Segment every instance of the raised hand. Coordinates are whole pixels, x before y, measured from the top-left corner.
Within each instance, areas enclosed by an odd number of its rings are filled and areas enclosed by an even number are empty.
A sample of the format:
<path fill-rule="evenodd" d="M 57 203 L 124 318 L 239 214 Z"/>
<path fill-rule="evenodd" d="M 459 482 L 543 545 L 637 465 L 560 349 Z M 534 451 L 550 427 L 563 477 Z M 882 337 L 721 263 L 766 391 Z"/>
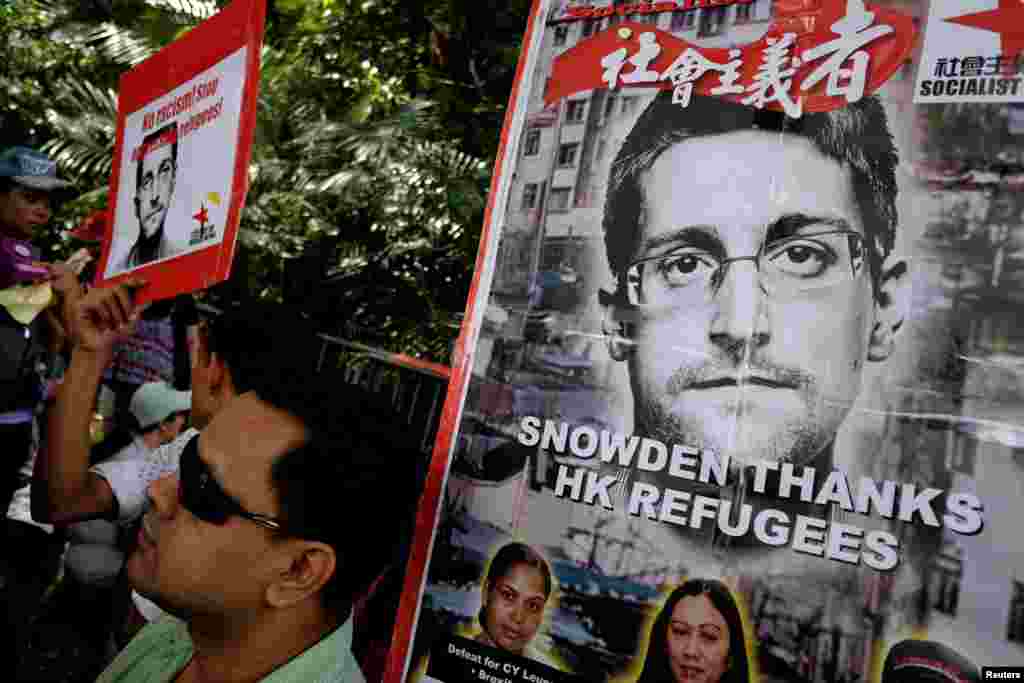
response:
<path fill-rule="evenodd" d="M 101 354 L 108 354 L 117 340 L 132 331 L 142 309 L 133 303 L 133 291 L 145 285 L 142 280 L 133 279 L 108 287 L 92 289 L 84 296 L 69 303 L 69 317 L 71 342 L 74 348 Z"/>

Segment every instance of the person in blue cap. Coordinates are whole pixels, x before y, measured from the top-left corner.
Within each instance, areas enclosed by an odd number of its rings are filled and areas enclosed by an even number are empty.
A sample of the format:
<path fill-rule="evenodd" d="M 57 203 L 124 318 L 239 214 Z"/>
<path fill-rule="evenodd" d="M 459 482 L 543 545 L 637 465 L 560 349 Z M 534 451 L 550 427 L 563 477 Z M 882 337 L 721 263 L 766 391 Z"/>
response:
<path fill-rule="evenodd" d="M 56 163 L 44 154 L 25 147 L 13 147 L 0 152 L 0 257 L 10 278 L 0 288 L 4 289 L 15 283 L 36 280 L 50 280 L 58 298 L 80 290 L 72 269 L 41 263 L 39 250 L 29 242 L 50 220 L 52 215 L 51 196 L 53 192 L 69 187 L 70 183 L 57 177 Z M 0 463 L 0 508 L 6 510 L 16 486 L 17 472 L 30 453 L 32 419 L 40 397 L 37 369 L 45 354 L 46 348 L 43 342 L 47 337 L 63 337 L 63 325 L 58 314 L 43 315 L 27 323 L 14 319 L 5 309 L 0 309 L 0 438 L 5 446 L 5 454 Z"/>
<path fill-rule="evenodd" d="M 0 511 L 7 511 L 15 492 L 25 483 L 22 473 L 33 449 L 33 426 L 36 410 L 43 396 L 41 368 L 45 368 L 48 354 L 59 346 L 66 328 L 59 313 L 61 302 L 81 292 L 76 275 L 71 267 L 41 263 L 39 250 L 29 242 L 51 221 L 53 192 L 68 188 L 71 184 L 57 177 L 56 163 L 44 154 L 20 145 L 0 151 L 0 256 L 1 290 L 22 283 L 49 281 L 57 297 L 57 305 L 30 319 L 13 317 L 6 308 L 0 307 L 0 484 Z M 4 517 L 0 529 L 0 543 L 8 551 L 0 554 L 0 611 L 4 616 L 0 623 L 0 639 L 16 647 L 21 644 L 30 612 L 36 608 L 47 578 L 55 575 L 59 562 L 59 553 L 50 552 L 52 546 L 61 541 L 37 527 Z M 0 680 L 14 680 L 13 676 L 6 676 L 0 670 Z"/>
<path fill-rule="evenodd" d="M 6 236 L 24 240 L 32 238 L 36 230 L 48 223 L 51 215 L 51 192 L 70 187 L 70 183 L 57 177 L 56 163 L 44 154 L 26 147 L 16 146 L 0 152 L 0 230 Z"/>

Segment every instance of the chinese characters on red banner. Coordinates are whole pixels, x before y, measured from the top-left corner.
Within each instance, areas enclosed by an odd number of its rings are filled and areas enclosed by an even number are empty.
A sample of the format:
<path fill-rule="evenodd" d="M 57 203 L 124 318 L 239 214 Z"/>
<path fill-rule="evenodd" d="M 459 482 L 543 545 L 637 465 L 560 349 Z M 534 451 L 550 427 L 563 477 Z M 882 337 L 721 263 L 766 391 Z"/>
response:
<path fill-rule="evenodd" d="M 673 90 L 675 102 L 686 108 L 693 94 L 720 96 L 751 107 L 774 109 L 795 118 L 805 112 L 826 111 L 848 105 L 875 91 L 908 60 L 913 43 L 914 29 L 910 18 L 882 7 L 866 6 L 862 0 L 836 0 L 822 4 L 809 28 L 800 28 L 797 23 L 780 21 L 761 38 L 745 45 L 734 45 L 727 48 L 696 45 L 673 34 L 640 23 L 626 22 L 594 36 L 558 57 L 544 100 L 550 104 L 575 92 L 592 89 L 642 86 Z"/>
<path fill-rule="evenodd" d="M 620 47 L 602 56 L 603 80 L 611 90 L 621 85 L 651 84 L 669 80 L 674 88 L 674 101 L 685 108 L 689 103 L 695 83 L 711 72 L 717 75 L 717 84 L 708 93 L 714 95 L 739 95 L 743 104 L 761 109 L 774 102 L 790 117 L 799 117 L 803 110 L 802 94 L 824 80 L 826 84 L 825 94 L 831 97 L 843 97 L 849 104 L 864 97 L 871 55 L 863 48 L 894 31 L 892 25 L 877 23 L 875 13 L 867 10 L 860 0 L 849 0 L 845 15 L 830 26 L 834 39 L 818 43 L 795 54 L 797 35 L 793 33 L 767 37 L 755 72 L 745 80 L 741 75 L 745 66 L 743 50 L 729 49 L 727 61 L 714 61 L 698 47 L 688 47 L 662 72 L 650 68 L 663 51 L 656 31 L 646 31 L 638 35 L 639 47 L 630 54 L 628 47 Z M 798 93 L 794 93 L 794 83 L 799 66 L 820 62 L 815 69 L 799 79 Z M 632 38 L 632 29 L 622 28 L 618 32 L 620 39 Z"/>

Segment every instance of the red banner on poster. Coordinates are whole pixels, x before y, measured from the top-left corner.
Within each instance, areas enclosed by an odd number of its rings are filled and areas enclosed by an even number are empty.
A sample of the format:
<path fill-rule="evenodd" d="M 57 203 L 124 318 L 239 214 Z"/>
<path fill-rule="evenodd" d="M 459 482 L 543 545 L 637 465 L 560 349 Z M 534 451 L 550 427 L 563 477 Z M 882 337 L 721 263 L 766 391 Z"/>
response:
<path fill-rule="evenodd" d="M 241 210 L 244 204 L 255 119 L 265 7 L 265 0 L 237 0 L 120 78 L 117 134 L 111 182 L 111 202 L 98 272 L 98 285 L 141 276 L 148 284 L 137 296 L 142 303 L 213 286 L 229 277 Z"/>
<path fill-rule="evenodd" d="M 735 48 L 705 48 L 641 22 L 625 22 L 587 39 L 555 59 L 544 102 L 551 103 L 585 90 L 634 86 L 674 89 L 678 103 L 685 107 L 692 95 L 713 95 L 755 107 L 783 111 L 788 115 L 836 110 L 877 91 L 906 62 L 914 45 L 915 31 L 912 18 L 899 12 L 847 0 L 833 0 L 807 10 L 803 3 L 780 3 L 773 24 L 760 40 Z"/>

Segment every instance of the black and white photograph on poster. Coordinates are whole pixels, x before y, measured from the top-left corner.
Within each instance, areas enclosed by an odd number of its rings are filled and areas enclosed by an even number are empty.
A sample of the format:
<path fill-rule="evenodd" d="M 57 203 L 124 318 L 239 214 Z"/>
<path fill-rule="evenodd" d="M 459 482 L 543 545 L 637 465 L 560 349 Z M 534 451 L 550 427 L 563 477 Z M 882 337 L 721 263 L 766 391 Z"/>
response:
<path fill-rule="evenodd" d="M 1024 6 L 1017 0 L 930 0 L 916 87 L 914 101 L 921 104 L 963 102 L 979 103 L 1024 102 Z"/>
<path fill-rule="evenodd" d="M 1024 330 L 1013 313 L 1024 301 L 1024 242 L 1018 240 L 1024 208 L 1015 198 L 1023 147 L 1015 136 L 1016 114 L 1008 105 L 914 107 L 916 66 L 905 55 L 885 77 L 872 80 L 898 25 L 886 11 L 924 18 L 925 3 L 822 3 L 845 14 L 813 23 L 792 3 L 756 0 L 720 8 L 691 8 L 618 18 L 614 4 L 577 22 L 563 3 L 545 3 L 547 21 L 523 98 L 526 112 L 508 151 L 513 158 L 475 352 L 425 579 L 409 670 L 420 673 L 433 639 L 444 632 L 474 637 L 488 560 L 504 543 L 523 542 L 545 558 L 559 588 L 537 637 L 560 667 L 588 679 L 634 683 L 651 655 L 652 626 L 675 591 L 697 577 L 722 582 L 737 604 L 750 655 L 746 681 L 879 683 L 888 653 L 903 641 L 940 643 L 972 662 L 1011 663 L 1024 657 L 1024 552 L 1013 536 L 1024 490 L 1021 368 L 1024 364 Z M 864 48 L 821 93 L 803 94 L 797 66 L 778 82 L 771 105 L 733 92 L 726 80 L 745 93 L 749 46 L 764 40 L 763 79 L 772 59 L 821 54 L 801 25 L 857 39 Z M 709 680 L 732 680 L 704 653 L 686 664 Z M 625 69 L 603 86 L 586 62 Z M 863 91 L 842 86 L 861 67 Z M 653 74 L 648 87 L 625 87 L 640 74 Z"/>
<path fill-rule="evenodd" d="M 1024 479 L 1024 387 L 1021 370 L 1024 359 L 1024 327 L 1018 319 L 1024 300 L 1024 201 L 1020 192 L 1024 179 L 1024 141 L 1015 129 L 1014 104 L 971 105 L 948 104 L 925 108 L 919 113 L 922 142 L 917 175 L 928 188 L 930 200 L 921 212 L 925 225 L 918 252 L 919 268 L 929 285 L 920 287 L 917 308 L 928 308 L 951 349 L 947 363 L 935 362 L 933 372 L 947 379 L 951 404 L 906 403 L 891 407 L 884 458 L 924 477 L 930 471 L 937 487 L 969 492 L 984 504 L 984 528 L 976 534 L 962 535 L 938 529 L 925 592 L 928 637 L 980 666 L 1024 662 L 1024 549 L 1013 521 L 1020 518 Z M 917 426 L 899 425 L 901 412 L 941 413 Z"/>
<path fill-rule="evenodd" d="M 247 48 L 243 47 L 211 68 L 204 71 L 147 106 L 126 116 L 124 150 L 113 229 L 113 240 L 104 276 L 112 277 L 155 263 L 218 244 L 222 241 L 231 197 L 246 68 Z"/>

